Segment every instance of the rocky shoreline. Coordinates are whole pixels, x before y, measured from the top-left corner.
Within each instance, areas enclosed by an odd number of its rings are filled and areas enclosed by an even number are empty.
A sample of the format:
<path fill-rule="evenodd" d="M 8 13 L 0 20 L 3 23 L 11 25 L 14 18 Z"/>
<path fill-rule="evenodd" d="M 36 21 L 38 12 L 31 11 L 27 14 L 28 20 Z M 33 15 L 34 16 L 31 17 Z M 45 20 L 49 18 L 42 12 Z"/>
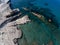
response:
<path fill-rule="evenodd" d="M 11 15 L 11 11 L 13 15 L 13 11 L 14 10 L 10 9 L 9 4 L 6 3 L 10 0 L 5 0 L 5 2 L 0 4 L 0 45 L 18 45 L 18 41 L 17 43 L 18 38 L 20 38 L 22 34 L 21 29 L 17 29 L 17 26 L 20 24 L 24 24 L 30 21 L 27 15 L 21 18 L 15 20 L 11 22 L 11 20 L 15 18 L 17 16 L 15 16 L 7 18 L 6 17 L 7 15 Z M 22 13 L 20 13 L 17 15 L 18 16 Z M 15 12 L 17 11 L 16 9 Z M 3 1 L 2 0 L 2 2 L 3 2 Z M 3 27 L 2 28 L 2 26 L 3 26 Z"/>

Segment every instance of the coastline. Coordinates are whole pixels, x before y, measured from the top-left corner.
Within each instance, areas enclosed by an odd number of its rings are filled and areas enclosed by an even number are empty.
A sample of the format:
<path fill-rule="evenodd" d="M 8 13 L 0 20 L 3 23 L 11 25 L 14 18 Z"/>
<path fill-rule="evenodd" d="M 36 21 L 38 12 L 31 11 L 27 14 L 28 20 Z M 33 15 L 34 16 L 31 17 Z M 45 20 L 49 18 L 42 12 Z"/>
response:
<path fill-rule="evenodd" d="M 0 28 L 0 45 L 18 45 L 17 39 L 19 39 L 20 38 L 22 34 L 21 29 L 17 29 L 17 26 L 20 24 L 24 24 L 30 21 L 27 15 L 14 21 L 10 22 L 6 21 L 9 22 L 5 24 L 7 25 L 2 25 L 5 27 Z M 9 5 L 9 4 L 6 3 L 10 0 L 8 0 L 3 3 L 2 4 L 1 6 L 0 4 L 0 11 L 1 9 L 0 14 L 1 18 L 0 19 L 0 25 L 3 26 L 1 25 L 5 20 L 10 19 L 5 17 L 10 14 L 12 13 L 9 13 L 13 11 L 12 10 Z"/>

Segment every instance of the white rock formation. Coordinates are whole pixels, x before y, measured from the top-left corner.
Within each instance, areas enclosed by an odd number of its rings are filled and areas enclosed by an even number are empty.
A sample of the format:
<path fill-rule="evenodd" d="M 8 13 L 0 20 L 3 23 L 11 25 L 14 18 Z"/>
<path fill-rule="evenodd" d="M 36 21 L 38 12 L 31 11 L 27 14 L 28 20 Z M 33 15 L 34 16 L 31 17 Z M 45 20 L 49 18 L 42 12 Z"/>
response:
<path fill-rule="evenodd" d="M 14 25 L 14 22 L 12 22 L 7 24 L 2 28 L 0 30 L 0 45 L 16 45 L 18 44 L 14 44 L 13 39 L 16 38 L 20 38 L 21 36 L 21 30 L 17 30 L 17 27 L 11 26 Z M 6 3 L 10 0 L 0 0 L 0 24 L 6 20 L 6 17 L 5 16 L 9 14 L 11 14 L 9 13 L 13 10 L 10 9 L 9 4 Z"/>
<path fill-rule="evenodd" d="M 6 3 L 10 0 L 0 0 L 1 3 Z"/>
<path fill-rule="evenodd" d="M 0 30 L 0 45 L 19 45 L 17 44 L 18 43 L 14 44 L 13 39 L 18 38 L 20 38 L 22 34 L 21 30 L 18 30 L 16 26 L 13 25 L 18 24 L 23 24 L 28 22 L 29 21 L 30 21 L 27 15 L 21 18 L 16 20 L 16 21 L 8 23 L 2 28 Z"/>
<path fill-rule="evenodd" d="M 19 24 L 23 24 L 27 22 L 32 21 L 30 20 L 29 19 L 27 15 L 23 17 L 16 20 L 16 23 Z"/>
<path fill-rule="evenodd" d="M 19 19 L 18 19 L 15 21 L 8 23 L 1 28 L 0 29 L 0 45 L 18 45 L 16 42 L 16 44 L 12 41 L 16 38 L 20 38 L 22 34 L 21 30 L 18 30 L 16 26 L 13 25 L 18 24 L 23 24 L 29 21 L 30 21 L 27 15 L 23 17 Z M 6 3 L 10 0 L 0 0 L 1 1 L 0 6 L 0 26 L 2 23 L 3 22 L 8 18 L 4 17 L 9 14 L 10 14 L 11 10 L 12 11 L 9 6 L 10 5 Z M 15 39 L 15 41 L 16 41 L 16 40 Z"/>
<path fill-rule="evenodd" d="M 16 44 L 18 43 L 14 44 L 13 39 L 18 38 L 22 37 L 21 36 L 21 30 L 17 30 L 17 27 L 15 26 L 11 26 L 14 25 L 14 22 L 10 22 L 12 23 L 9 23 L 2 28 L 0 30 L 0 45 L 18 45 Z"/>
<path fill-rule="evenodd" d="M 6 17 L 5 16 L 9 14 L 10 14 L 11 10 L 12 11 L 9 6 L 10 5 L 6 3 L 10 0 L 0 0 L 1 1 L 0 6 L 0 25 L 5 19 L 6 21 Z"/>

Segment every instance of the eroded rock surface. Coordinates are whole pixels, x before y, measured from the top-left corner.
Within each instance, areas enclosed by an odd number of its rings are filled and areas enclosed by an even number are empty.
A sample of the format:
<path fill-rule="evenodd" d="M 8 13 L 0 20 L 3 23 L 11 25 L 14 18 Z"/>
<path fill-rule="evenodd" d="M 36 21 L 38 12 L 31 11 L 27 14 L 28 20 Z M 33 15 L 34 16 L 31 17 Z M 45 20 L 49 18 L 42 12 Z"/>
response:
<path fill-rule="evenodd" d="M 4 27 L 0 29 L 0 44 L 3 45 L 18 45 L 18 43 L 15 43 L 18 41 L 16 39 L 20 38 L 22 35 L 21 29 L 20 31 L 19 29 L 18 31 L 17 26 L 13 26 L 17 24 L 22 24 L 26 23 L 30 21 L 27 15 L 23 17 L 19 19 L 18 19 L 15 21 L 7 23 Z M 14 41 L 14 39 L 15 39 L 15 40 Z"/>

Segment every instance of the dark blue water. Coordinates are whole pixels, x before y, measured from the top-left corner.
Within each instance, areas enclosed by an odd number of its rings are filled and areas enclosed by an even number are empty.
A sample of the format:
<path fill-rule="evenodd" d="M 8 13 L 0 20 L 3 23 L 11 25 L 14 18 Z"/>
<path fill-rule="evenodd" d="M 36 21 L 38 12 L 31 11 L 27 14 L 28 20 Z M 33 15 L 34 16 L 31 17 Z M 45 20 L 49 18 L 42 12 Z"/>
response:
<path fill-rule="evenodd" d="M 32 0 L 11 0 L 11 4 L 14 6 L 11 7 L 16 8 L 20 8 L 24 6 L 27 6 L 29 2 L 31 2 L 35 5 L 39 6 L 40 7 L 45 7 L 51 9 L 53 14 L 55 14 L 57 18 L 59 21 L 60 22 L 59 18 L 60 20 L 60 1 L 58 0 L 34 0 L 36 1 Z M 45 5 L 45 3 L 48 3 L 48 6 Z"/>
<path fill-rule="evenodd" d="M 56 16 L 59 21 L 60 21 L 59 18 L 60 20 L 60 2 L 57 0 L 38 0 L 35 2 L 33 3 L 37 3 L 34 5 L 37 5 L 41 7 L 45 7 L 51 9 L 52 11 Z M 45 6 L 44 3 L 48 3 L 48 6 Z"/>
<path fill-rule="evenodd" d="M 60 35 L 60 31 L 58 31 L 59 29 L 55 30 L 53 33 L 50 28 L 35 18 L 34 16 L 30 15 L 31 19 L 33 20 L 30 22 L 24 25 L 20 25 L 21 30 L 22 29 L 23 32 L 23 38 L 19 40 L 20 45 L 42 45 L 43 43 L 46 45 L 47 45 L 48 42 L 51 40 L 53 41 L 54 45 L 60 45 L 60 36 L 59 35 Z M 41 8 L 48 8 L 51 9 L 52 11 L 51 11 L 56 16 L 56 19 L 58 19 L 59 22 L 60 22 L 59 18 L 60 19 L 60 1 L 59 0 L 11 0 L 11 4 L 13 5 L 11 7 L 14 9 L 14 8 L 18 8 L 21 9 L 21 7 L 25 7 L 28 6 L 28 3 L 30 3 L 31 2 L 33 4 Z M 34 43 L 32 44 L 32 43 Z M 35 43 L 35 44 L 34 44 Z M 37 44 L 36 44 L 37 43 Z"/>

